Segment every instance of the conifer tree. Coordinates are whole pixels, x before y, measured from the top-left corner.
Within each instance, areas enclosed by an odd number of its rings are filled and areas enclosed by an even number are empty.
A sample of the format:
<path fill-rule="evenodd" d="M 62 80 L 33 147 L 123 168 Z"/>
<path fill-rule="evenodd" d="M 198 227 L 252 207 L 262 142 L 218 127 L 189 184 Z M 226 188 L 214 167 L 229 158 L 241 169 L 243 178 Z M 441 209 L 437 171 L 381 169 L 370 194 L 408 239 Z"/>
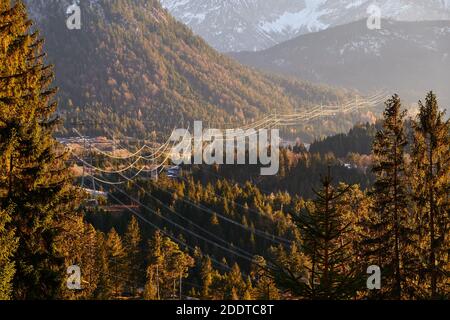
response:
<path fill-rule="evenodd" d="M 52 67 L 44 64 L 42 51 L 43 41 L 39 39 L 38 32 L 30 33 L 30 23 L 24 5 L 21 1 L 16 1 L 12 7 L 9 1 L 2 1 L 0 7 L 0 188 L 0 210 L 8 211 L 12 220 L 10 224 L 15 230 L 19 243 L 13 257 L 16 270 L 13 280 L 13 294 L 15 299 L 48 299 L 60 297 L 63 280 L 65 276 L 64 260 L 55 242 L 56 238 L 61 231 L 60 223 L 74 211 L 73 191 L 65 161 L 67 157 L 64 151 L 51 136 L 57 122 L 51 118 L 56 108 L 56 103 L 51 102 L 56 90 L 49 87 L 53 78 Z"/>
<path fill-rule="evenodd" d="M 238 264 L 236 262 L 230 271 L 226 274 L 225 279 L 225 299 L 230 300 L 239 300 L 243 296 L 246 286 L 244 281 L 242 277 L 241 271 Z"/>
<path fill-rule="evenodd" d="M 101 232 L 97 232 L 96 238 L 97 242 L 97 251 L 96 249 L 97 257 L 97 261 L 98 279 L 96 289 L 93 296 L 96 299 L 106 300 L 112 298 L 114 289 L 112 280 L 110 274 L 110 269 L 108 255 L 108 250 L 106 242 L 106 238 L 105 234 Z"/>
<path fill-rule="evenodd" d="M 82 282 L 83 293 L 82 298 L 87 299 L 94 298 L 95 291 L 96 291 L 99 283 L 100 277 L 99 271 L 101 266 L 101 258 L 99 259 L 98 253 L 100 250 L 100 245 L 99 240 L 98 233 L 92 225 L 85 222 L 84 225 L 83 241 L 82 242 L 84 246 L 84 250 L 82 250 L 81 266 L 82 274 L 82 279 L 85 279 Z"/>
<path fill-rule="evenodd" d="M 149 252 L 147 272 L 146 271 L 147 276 L 145 290 L 145 298 L 149 300 L 157 300 L 161 299 L 161 286 L 163 282 L 163 269 L 164 263 L 163 240 L 163 236 L 158 230 L 154 235 L 151 241 L 149 241 Z"/>
<path fill-rule="evenodd" d="M 130 286 L 128 288 L 133 295 L 136 293 L 136 289 L 142 282 L 143 269 L 144 269 L 142 265 L 143 261 L 143 257 L 141 249 L 141 236 L 138 222 L 133 215 L 127 228 L 126 232 L 124 236 L 124 246 L 126 257 L 126 274 L 127 282 Z"/>
<path fill-rule="evenodd" d="M 277 286 L 281 289 L 289 291 L 294 296 L 301 297 L 305 296 L 305 285 L 308 278 L 308 270 L 310 270 L 310 263 L 307 257 L 300 251 L 299 247 L 300 245 L 295 242 L 293 242 L 288 250 L 281 245 L 275 248 L 271 248 L 271 258 L 270 262 L 274 265 L 268 269 Z"/>
<path fill-rule="evenodd" d="M 450 247 L 450 225 L 449 204 L 450 180 L 450 122 L 444 120 L 444 113 L 440 111 L 436 97 L 433 92 L 429 92 L 424 103 L 419 102 L 419 113 L 413 123 L 414 135 L 412 151 L 412 160 L 413 196 L 416 212 L 417 236 L 415 249 L 418 253 L 417 265 L 418 273 L 417 286 L 418 298 L 429 298 L 436 299 L 450 296 L 450 261 L 449 257 Z"/>
<path fill-rule="evenodd" d="M 8 211 L 0 209 L 0 300 L 10 300 L 12 293 L 12 280 L 15 272 L 14 263 L 12 259 L 15 250 L 17 246 L 17 240 L 14 236 L 14 232 L 12 229 L 8 228 L 8 224 L 11 220 Z"/>
<path fill-rule="evenodd" d="M 82 217 L 78 217 L 68 221 L 64 224 L 64 228 L 67 228 L 67 232 L 61 233 L 57 238 L 58 246 L 68 266 L 75 265 L 79 267 L 81 271 L 81 290 L 71 290 L 67 289 L 63 291 L 62 298 L 67 299 L 86 299 L 93 298 L 98 282 L 99 274 L 98 261 L 99 263 L 97 232 L 91 224 L 86 223 Z"/>
<path fill-rule="evenodd" d="M 155 273 L 156 270 L 152 268 L 148 268 L 147 271 L 147 280 L 144 289 L 144 299 L 147 300 L 157 300 L 160 298 L 159 295 L 159 290 L 157 282 L 158 278 L 156 272 Z"/>
<path fill-rule="evenodd" d="M 339 200 L 348 192 L 349 188 L 339 190 L 333 187 L 329 168 L 327 176 L 322 178 L 322 187 L 320 191 L 315 191 L 316 198 L 296 220 L 303 237 L 303 249 L 310 262 L 308 278 L 304 282 L 304 295 L 312 299 L 344 299 L 353 297 L 359 288 L 361 279 L 353 262 L 353 257 L 349 248 L 352 243 L 348 239 L 347 235 L 352 231 L 350 222 L 344 219 L 343 211 L 339 208 Z"/>
<path fill-rule="evenodd" d="M 155 299 L 161 299 L 178 298 L 182 290 L 182 279 L 187 278 L 189 269 L 194 265 L 194 259 L 186 253 L 181 250 L 178 245 L 169 238 L 165 237 L 164 238 L 158 230 L 155 234 L 149 245 L 150 250 L 149 259 L 149 263 L 147 271 L 146 296 Z"/>
<path fill-rule="evenodd" d="M 279 300 L 280 296 L 280 293 L 272 277 L 269 272 L 266 261 L 263 257 L 259 256 L 255 256 L 253 260 L 251 271 L 251 276 L 254 280 L 255 284 L 254 293 L 254 298 L 261 300 Z"/>
<path fill-rule="evenodd" d="M 374 164 L 372 169 L 376 178 L 372 194 L 374 205 L 369 224 L 366 250 L 371 264 L 377 265 L 381 268 L 382 276 L 382 289 L 378 294 L 379 298 L 400 299 L 404 297 L 407 282 L 406 276 L 413 273 L 406 270 L 407 266 L 411 264 L 411 221 L 408 209 L 407 177 L 405 167 L 405 149 L 407 142 L 404 126 L 405 111 L 401 111 L 401 102 L 399 96 L 395 95 L 386 102 L 383 127 L 376 135 L 373 146 Z"/>
<path fill-rule="evenodd" d="M 17 247 L 17 240 L 14 235 L 14 230 L 11 226 L 11 208 L 6 207 L 6 203 L 0 202 L 0 300 L 6 300 L 11 298 L 12 290 L 12 282 L 15 272 L 15 266 L 12 260 L 14 254 Z M 0 6 L 0 70 L 0 79 L 9 74 L 6 69 L 6 65 L 10 58 L 6 49 L 11 45 L 12 38 L 11 33 L 6 25 L 13 16 L 13 12 L 10 10 L 9 3 L 1 1 Z M 3 200 L 6 191 L 4 185 L 6 176 L 3 168 L 6 168 L 7 159 L 1 155 L 0 160 L 0 200 Z M 6 127 L 6 117 L 3 116 L 7 111 L 8 106 L 0 99 L 0 137 L 2 137 L 1 133 Z M 0 153 L 3 154 L 6 143 L 1 138 L 0 143 Z M 6 93 L 0 88 L 0 98 L 6 98 Z M 0 84 L 2 87 L 5 80 L 0 80 Z"/>
<path fill-rule="evenodd" d="M 343 220 L 348 222 L 350 231 L 343 235 L 343 241 L 349 244 L 346 249 L 352 258 L 350 264 L 356 268 L 356 273 L 360 275 L 361 286 L 367 279 L 367 268 L 369 267 L 366 255 L 365 254 L 365 246 L 364 242 L 366 235 L 367 221 L 370 213 L 370 209 L 372 206 L 371 197 L 367 196 L 366 192 L 361 191 L 358 185 L 354 185 L 349 187 L 342 182 L 339 187 L 340 190 L 349 189 L 338 201 L 338 209 L 342 214 Z M 361 298 L 367 296 L 367 291 L 365 285 L 361 291 L 355 292 L 354 298 Z"/>
<path fill-rule="evenodd" d="M 242 299 L 247 301 L 252 300 L 254 300 L 255 290 L 254 290 L 252 282 L 250 276 L 248 276 L 246 281 L 243 295 Z"/>
<path fill-rule="evenodd" d="M 113 294 L 115 298 L 119 297 L 123 290 L 126 283 L 125 272 L 126 266 L 125 262 L 126 256 L 123 246 L 121 238 L 114 228 L 110 230 L 107 236 L 106 243 L 107 252 L 108 256 L 108 265 L 109 277 L 113 290 Z"/>
<path fill-rule="evenodd" d="M 214 268 L 213 270 L 211 259 L 207 256 L 202 263 L 201 272 L 202 289 L 201 294 L 202 299 L 210 299 L 211 295 L 211 286 L 213 283 L 213 276 Z"/>

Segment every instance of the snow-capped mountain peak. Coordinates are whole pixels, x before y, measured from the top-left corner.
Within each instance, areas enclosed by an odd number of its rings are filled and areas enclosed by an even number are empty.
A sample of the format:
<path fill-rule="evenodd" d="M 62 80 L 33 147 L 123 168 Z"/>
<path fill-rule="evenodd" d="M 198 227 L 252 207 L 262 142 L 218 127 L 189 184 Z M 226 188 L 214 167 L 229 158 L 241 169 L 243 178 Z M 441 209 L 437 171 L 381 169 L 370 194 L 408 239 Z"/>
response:
<path fill-rule="evenodd" d="M 191 27 L 195 32 L 203 37 L 216 48 L 221 51 L 244 51 L 261 50 L 303 34 L 322 30 L 334 26 L 356 21 L 368 16 L 367 10 L 369 6 L 374 4 L 380 6 L 382 18 L 412 21 L 450 19 L 450 0 L 305 0 L 161 0 L 163 6 L 169 10 L 174 16 Z"/>

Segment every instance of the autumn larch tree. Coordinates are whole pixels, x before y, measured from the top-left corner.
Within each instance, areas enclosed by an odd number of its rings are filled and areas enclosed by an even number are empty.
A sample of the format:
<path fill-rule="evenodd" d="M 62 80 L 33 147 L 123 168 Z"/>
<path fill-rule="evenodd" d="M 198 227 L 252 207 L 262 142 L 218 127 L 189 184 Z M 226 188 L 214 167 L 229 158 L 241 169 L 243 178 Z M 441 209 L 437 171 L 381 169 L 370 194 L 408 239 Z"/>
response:
<path fill-rule="evenodd" d="M 61 232 L 61 222 L 73 212 L 76 203 L 73 199 L 73 189 L 66 164 L 67 154 L 52 136 L 57 121 L 53 117 L 57 104 L 51 100 L 56 90 L 50 87 L 53 77 L 52 67 L 44 64 L 43 43 L 37 32 L 29 31 L 32 24 L 28 18 L 24 4 L 20 1 L 14 1 L 14 6 L 3 0 L 0 5 L 0 151 L 0 211 L 9 213 L 11 220 L 9 230 L 14 230 L 19 242 L 12 258 L 16 268 L 13 280 L 13 298 L 18 299 L 52 299 L 60 297 L 65 273 L 65 262 L 63 256 L 59 251 L 55 240 Z"/>
<path fill-rule="evenodd" d="M 123 243 L 125 252 L 126 262 L 126 277 L 128 285 L 127 286 L 129 291 L 134 295 L 136 294 L 136 290 L 141 284 L 143 280 L 145 274 L 143 265 L 144 257 L 142 253 L 141 242 L 141 237 L 139 225 L 137 220 L 133 215 L 127 227 L 126 233 L 123 238 Z"/>
<path fill-rule="evenodd" d="M 251 276 L 255 283 L 254 294 L 254 298 L 261 300 L 280 300 L 280 293 L 273 278 L 270 273 L 267 264 L 266 260 L 261 256 L 254 256 L 251 268 Z"/>
<path fill-rule="evenodd" d="M 0 209 L 0 300 L 9 300 L 12 296 L 12 280 L 15 272 L 14 263 L 12 260 L 15 250 L 17 246 L 17 240 L 14 235 L 14 230 L 8 227 L 8 225 L 11 220 L 10 216 L 8 211 Z"/>
<path fill-rule="evenodd" d="M 227 300 L 240 300 L 244 296 L 246 285 L 242 277 L 242 274 L 239 266 L 236 262 L 229 272 L 225 275 L 224 280 L 224 298 Z"/>
<path fill-rule="evenodd" d="M 286 248 L 281 245 L 277 247 L 272 247 L 270 251 L 271 258 L 270 262 L 271 266 L 266 271 L 274 280 L 277 286 L 280 290 L 287 291 L 293 296 L 300 297 L 306 297 L 305 293 L 308 276 L 308 270 L 310 270 L 310 262 L 303 252 L 299 249 L 301 243 L 292 242 L 290 248 Z M 261 263 L 259 266 L 262 267 Z"/>
<path fill-rule="evenodd" d="M 108 260 L 109 282 L 113 289 L 113 294 L 114 298 L 118 298 L 123 292 L 124 287 L 127 283 L 126 274 L 126 255 L 123 246 L 122 240 L 120 236 L 113 227 L 107 235 L 106 244 Z"/>
<path fill-rule="evenodd" d="M 144 294 L 146 299 L 157 300 L 161 299 L 178 298 L 183 289 L 182 284 L 183 279 L 187 278 L 189 269 L 194 266 L 194 259 L 188 254 L 182 251 L 177 244 L 167 237 L 163 237 L 161 233 L 157 231 L 152 239 L 149 243 L 149 262 L 147 270 L 147 281 Z"/>
<path fill-rule="evenodd" d="M 211 260 L 209 257 L 205 257 L 202 262 L 201 271 L 200 273 L 202 285 L 200 286 L 202 287 L 201 294 L 201 298 L 206 300 L 211 298 L 211 287 L 213 283 L 214 270 L 212 264 Z"/>
<path fill-rule="evenodd" d="M 449 205 L 450 183 L 450 127 L 449 120 L 445 121 L 443 112 L 439 110 L 437 98 L 433 92 L 429 92 L 424 103 L 419 102 L 419 112 L 413 124 L 414 136 L 412 150 L 412 173 L 413 199 L 415 204 L 417 228 L 417 243 L 415 248 L 419 255 L 417 260 L 418 278 L 417 289 L 418 293 L 417 298 L 427 298 L 436 299 L 448 297 L 450 293 L 450 261 L 449 257 L 450 247 L 450 224 Z"/>

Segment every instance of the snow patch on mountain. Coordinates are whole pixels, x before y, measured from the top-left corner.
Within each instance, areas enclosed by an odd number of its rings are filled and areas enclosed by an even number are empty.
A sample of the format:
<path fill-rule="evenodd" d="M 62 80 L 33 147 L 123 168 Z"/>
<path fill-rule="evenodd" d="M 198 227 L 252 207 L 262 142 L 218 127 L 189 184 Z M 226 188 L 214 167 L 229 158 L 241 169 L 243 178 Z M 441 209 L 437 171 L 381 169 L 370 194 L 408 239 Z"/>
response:
<path fill-rule="evenodd" d="M 274 21 L 268 22 L 263 22 L 260 24 L 261 28 L 267 32 L 283 33 L 290 32 L 297 32 L 303 28 L 306 28 L 309 32 L 313 32 L 325 29 L 330 25 L 323 23 L 320 18 L 331 11 L 325 9 L 320 9 L 323 4 L 327 2 L 327 0 L 305 0 L 306 7 L 302 10 L 298 12 L 285 12 Z"/>
<path fill-rule="evenodd" d="M 352 22 L 368 17 L 367 8 L 374 3 L 380 7 L 383 18 L 412 21 L 450 19 L 450 0 L 307 0 L 161 0 L 163 6 L 171 12 L 176 18 L 190 26 L 194 32 L 203 37 L 213 46 L 220 51 L 244 51 L 261 50 L 303 34 L 322 30 L 327 28 Z"/>

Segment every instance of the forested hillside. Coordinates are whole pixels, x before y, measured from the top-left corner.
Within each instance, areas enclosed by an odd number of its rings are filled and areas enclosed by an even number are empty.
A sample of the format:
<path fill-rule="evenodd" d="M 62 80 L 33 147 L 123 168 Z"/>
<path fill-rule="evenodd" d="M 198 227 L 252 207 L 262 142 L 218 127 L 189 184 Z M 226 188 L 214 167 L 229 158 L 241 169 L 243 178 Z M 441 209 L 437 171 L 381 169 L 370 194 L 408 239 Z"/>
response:
<path fill-rule="evenodd" d="M 322 156 L 328 153 L 332 153 L 337 157 L 341 158 L 345 157 L 350 153 L 356 153 L 366 155 L 370 155 L 373 141 L 375 137 L 377 130 L 381 129 L 381 123 L 377 122 L 376 124 L 359 124 L 354 127 L 347 133 L 343 133 L 327 137 L 312 143 L 309 149 L 310 153 L 320 153 Z"/>
<path fill-rule="evenodd" d="M 334 178 L 338 181 L 344 182 L 352 185 L 357 184 L 364 190 L 371 185 L 373 181 L 373 177 L 367 169 L 371 162 L 361 164 L 356 158 L 362 157 L 355 152 L 351 158 L 343 157 L 337 157 L 334 153 L 334 148 L 329 148 L 325 154 L 307 152 L 306 149 L 299 152 L 293 152 L 288 149 L 282 149 L 280 156 L 280 170 L 276 176 L 260 176 L 260 167 L 253 165 L 244 165 L 240 166 L 230 165 L 224 165 L 212 167 L 206 166 L 200 166 L 199 170 L 193 172 L 193 176 L 204 183 L 213 182 L 224 179 L 242 184 L 250 181 L 258 187 L 263 193 L 268 194 L 275 192 L 287 192 L 292 196 L 296 195 L 306 198 L 310 198 L 314 196 L 313 188 L 319 188 L 321 177 L 327 173 L 328 168 L 331 168 Z"/>
<path fill-rule="evenodd" d="M 82 22 L 81 30 L 67 30 L 65 11 L 70 1 L 28 1 L 31 15 L 36 18 L 36 24 L 45 40 L 45 48 L 48 55 L 48 62 L 55 65 L 56 84 L 59 88 L 60 112 L 66 121 L 66 129 L 75 123 L 85 123 L 81 128 L 93 135 L 114 133 L 132 136 L 151 136 L 151 133 L 170 133 L 172 129 L 199 120 L 220 126 L 230 123 L 239 124 L 248 123 L 268 113 L 285 112 L 296 109 L 301 110 L 315 104 L 328 103 L 345 100 L 347 92 L 314 85 L 301 81 L 284 79 L 262 74 L 241 65 L 214 50 L 182 24 L 178 22 L 163 9 L 157 0 L 107 0 L 81 2 Z M 351 125 L 351 119 L 343 119 L 340 124 L 347 126 Z"/>

